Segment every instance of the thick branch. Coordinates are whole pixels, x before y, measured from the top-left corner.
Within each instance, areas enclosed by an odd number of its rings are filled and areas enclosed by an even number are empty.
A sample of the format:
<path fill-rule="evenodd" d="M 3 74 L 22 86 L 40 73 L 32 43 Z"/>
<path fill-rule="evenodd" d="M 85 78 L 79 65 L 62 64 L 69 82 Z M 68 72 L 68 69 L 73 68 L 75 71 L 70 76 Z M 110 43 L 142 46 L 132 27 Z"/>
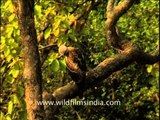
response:
<path fill-rule="evenodd" d="M 140 63 L 139 60 L 140 57 L 142 62 L 143 60 L 143 64 L 146 63 L 153 63 L 158 62 L 159 58 L 159 54 L 151 55 L 145 53 L 141 51 L 135 44 L 130 43 L 126 43 L 122 46 L 126 49 L 121 54 L 117 55 L 113 58 L 108 58 L 106 59 L 98 65 L 98 66 L 91 70 L 87 72 L 86 76 L 86 80 L 84 84 L 84 90 L 95 86 L 99 83 L 103 81 L 103 80 L 107 78 L 113 73 L 126 67 L 131 64 L 131 63 L 135 61 L 139 63 Z M 80 91 L 77 86 L 77 85 L 72 82 L 64 86 L 55 90 L 53 94 L 56 99 L 59 100 L 71 98 L 75 97 L 79 92 L 77 91 Z M 149 58 L 149 62 L 148 60 Z"/>
<path fill-rule="evenodd" d="M 135 0 L 124 0 L 122 3 L 117 6 L 115 6 L 114 10 L 114 14 L 113 25 L 115 25 L 120 17 L 130 9 L 130 8 L 133 4 Z"/>
<path fill-rule="evenodd" d="M 153 64 L 159 61 L 159 45 L 157 49 L 153 54 L 144 53 L 146 52 L 141 51 L 140 54 L 139 58 L 137 58 L 137 63 L 142 64 Z"/>
<path fill-rule="evenodd" d="M 107 11 L 112 11 L 114 6 L 114 0 L 109 0 L 107 6 Z"/>
<path fill-rule="evenodd" d="M 77 95 L 78 91 L 78 86 L 73 82 L 71 82 L 66 85 L 55 90 L 53 94 L 53 95 L 56 99 L 57 100 L 68 99 L 73 98 Z"/>
<path fill-rule="evenodd" d="M 134 1 L 135 0 L 125 0 L 120 4 L 118 6 L 114 6 L 114 2 L 116 1 L 110 0 L 108 4 L 107 5 L 107 11 L 106 15 L 107 13 L 106 29 L 106 33 L 107 39 L 112 46 L 119 49 L 123 50 L 125 48 L 122 48 L 122 44 L 124 44 L 120 42 L 122 41 L 121 39 L 118 35 L 116 31 L 115 26 L 120 17 L 133 5 Z"/>

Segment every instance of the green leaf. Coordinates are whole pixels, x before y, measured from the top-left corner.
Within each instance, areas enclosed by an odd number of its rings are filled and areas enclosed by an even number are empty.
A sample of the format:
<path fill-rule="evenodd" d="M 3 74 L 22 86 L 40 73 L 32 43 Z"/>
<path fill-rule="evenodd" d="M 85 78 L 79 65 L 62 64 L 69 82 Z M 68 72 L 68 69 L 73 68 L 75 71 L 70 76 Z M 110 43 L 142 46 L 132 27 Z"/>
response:
<path fill-rule="evenodd" d="M 49 63 L 47 64 L 51 65 L 54 59 L 50 57 L 48 60 Z"/>
<path fill-rule="evenodd" d="M 68 37 L 73 40 L 76 40 L 76 38 L 75 34 L 68 34 Z"/>
<path fill-rule="evenodd" d="M 9 46 L 6 46 L 6 49 L 5 47 L 4 54 L 6 58 L 10 53 L 10 49 Z"/>
<path fill-rule="evenodd" d="M 18 61 L 19 60 L 15 59 L 7 66 L 10 67 L 11 67 L 15 65 Z"/>
<path fill-rule="evenodd" d="M 23 97 L 24 95 L 24 90 L 23 86 L 17 86 L 16 93 L 18 97 Z"/>
<path fill-rule="evenodd" d="M 6 120 L 12 120 L 10 116 L 8 114 L 5 119 Z"/>
<path fill-rule="evenodd" d="M 57 29 L 59 26 L 61 22 L 61 19 L 59 18 L 57 18 L 55 23 L 52 25 L 54 25 L 54 29 Z"/>
<path fill-rule="evenodd" d="M 13 2 L 9 0 L 9 1 L 6 2 L 4 7 L 12 13 L 14 12 L 14 8 L 12 3 Z"/>
<path fill-rule="evenodd" d="M 7 32 L 6 36 L 9 38 L 11 38 L 11 36 L 13 32 L 13 26 L 11 25 L 7 25 L 6 34 Z"/>
<path fill-rule="evenodd" d="M 0 72 L 3 73 L 5 71 L 6 67 L 7 66 L 3 66 L 2 68 L 1 66 L 1 71 Z"/>
<path fill-rule="evenodd" d="M 68 20 L 63 20 L 62 23 L 67 27 L 65 28 L 70 28 L 70 26 Z"/>
<path fill-rule="evenodd" d="M 16 94 L 15 94 L 11 97 L 13 97 L 13 103 L 16 104 L 20 104 L 18 98 Z"/>
<path fill-rule="evenodd" d="M 14 78 L 18 78 L 17 77 L 19 74 L 19 70 L 14 69 L 12 73 L 12 75 Z"/>
<path fill-rule="evenodd" d="M 66 44 L 68 40 L 68 35 L 63 35 L 65 36 L 61 37 L 61 39 L 58 39 L 58 41 L 57 45 L 59 46 L 63 44 Z"/>
<path fill-rule="evenodd" d="M 43 8 L 39 5 L 36 5 L 34 8 L 35 15 L 41 14 L 41 8 Z"/>
<path fill-rule="evenodd" d="M 59 61 L 60 65 L 60 69 L 63 71 L 66 71 L 66 65 L 65 58 L 60 60 Z"/>
<path fill-rule="evenodd" d="M 59 62 L 56 58 L 55 61 L 54 59 L 51 65 L 51 69 L 55 72 L 57 72 L 59 70 L 60 64 L 59 66 Z"/>
<path fill-rule="evenodd" d="M 147 72 L 150 73 L 151 73 L 152 69 L 152 65 L 149 65 L 147 68 Z"/>
<path fill-rule="evenodd" d="M 0 40 L 1 44 L 5 44 L 5 37 L 3 36 L 1 36 L 1 42 Z"/>
<path fill-rule="evenodd" d="M 22 120 L 27 120 L 27 112 L 26 111 L 22 111 L 20 115 L 19 114 L 19 119 Z"/>
<path fill-rule="evenodd" d="M 105 92 L 100 95 L 103 97 L 107 94 Z"/>
<path fill-rule="evenodd" d="M 54 60 L 58 57 L 58 53 L 53 53 L 51 54 L 53 55 L 49 56 L 48 61 L 49 63 L 47 64 L 51 65 Z"/>
<path fill-rule="evenodd" d="M 0 114 L 0 118 L 3 119 L 5 118 L 5 116 L 3 112 L 1 110 Z"/>
<path fill-rule="evenodd" d="M 16 50 L 12 50 L 11 52 L 12 54 L 16 54 L 18 52 Z"/>
<path fill-rule="evenodd" d="M 8 103 L 8 114 L 12 114 L 13 110 L 13 103 L 14 102 L 10 101 Z"/>
<path fill-rule="evenodd" d="M 18 64 L 17 64 L 13 66 L 9 73 L 9 75 L 12 75 L 14 77 L 12 78 L 17 78 L 17 77 L 19 74 L 19 68 Z"/>
<path fill-rule="evenodd" d="M 59 31 L 58 27 L 57 29 L 53 31 L 53 33 L 57 38 L 59 35 L 60 29 Z"/>
<path fill-rule="evenodd" d="M 44 35 L 45 40 L 46 39 L 50 36 L 51 30 L 50 26 L 49 28 L 46 29 Z"/>
<path fill-rule="evenodd" d="M 11 56 L 13 55 L 8 55 L 6 58 L 7 62 L 10 62 L 13 57 Z"/>
<path fill-rule="evenodd" d="M 9 22 L 12 22 L 14 20 L 15 16 L 15 14 L 11 14 L 9 17 Z"/>

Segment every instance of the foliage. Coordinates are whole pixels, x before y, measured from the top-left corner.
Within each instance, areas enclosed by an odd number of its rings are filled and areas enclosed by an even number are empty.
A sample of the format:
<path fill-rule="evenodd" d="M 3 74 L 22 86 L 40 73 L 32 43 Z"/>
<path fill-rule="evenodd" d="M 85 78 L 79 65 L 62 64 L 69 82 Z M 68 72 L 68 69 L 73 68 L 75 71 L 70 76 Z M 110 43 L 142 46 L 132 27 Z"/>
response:
<path fill-rule="evenodd" d="M 121 101 L 121 106 L 62 106 L 56 116 L 59 119 L 73 119 L 77 118 L 92 119 L 127 119 L 125 120 L 144 119 L 157 120 L 159 116 L 159 108 L 157 99 L 159 86 L 158 85 L 158 64 L 141 66 L 135 63 L 122 70 L 115 73 L 103 82 L 103 85 L 86 91 L 83 100 L 93 100 L 97 99 L 105 101 L 107 100 L 118 99 Z M 39 47 L 48 45 L 49 44 L 54 44 L 58 45 L 65 44 L 79 47 L 86 56 L 86 58 L 88 69 L 92 68 L 107 57 L 114 56 L 117 52 L 116 50 L 110 47 L 106 41 L 105 32 L 105 14 L 106 4 L 101 4 L 93 9 L 90 13 L 86 22 L 81 32 L 76 31 L 76 23 L 72 26 L 70 26 L 70 21 L 74 20 L 76 15 L 80 14 L 89 3 L 88 2 L 78 8 L 74 14 L 71 13 L 76 7 L 77 4 L 82 4 L 84 0 L 69 1 L 60 3 L 53 1 L 38 0 L 35 4 L 35 25 L 38 36 L 41 32 L 45 23 L 51 23 L 44 33 L 44 41 L 39 41 Z M 2 1 L 1 10 L 1 39 L 0 43 L 1 45 L 0 52 L 1 56 L 0 60 L 1 62 L 0 81 L 1 79 L 0 113 L 2 118 L 7 120 L 22 119 L 26 120 L 26 108 L 24 100 L 24 87 L 22 77 L 23 64 L 22 59 L 21 48 L 20 33 L 16 16 L 15 17 L 13 5 L 10 0 L 6 1 Z M 158 4 L 158 0 L 142 0 L 141 3 L 135 5 L 118 21 L 118 29 L 123 33 L 125 38 L 133 41 L 141 47 L 145 51 L 149 52 L 153 51 L 158 43 L 158 16 L 159 18 Z M 43 87 L 51 92 L 57 88 L 65 84 L 70 80 L 66 70 L 66 67 L 64 58 L 60 59 L 58 57 L 58 51 L 53 50 L 49 55 L 42 66 L 43 78 Z M 64 34 L 66 29 L 68 29 L 68 33 Z M 42 53 L 41 49 L 39 53 Z"/>

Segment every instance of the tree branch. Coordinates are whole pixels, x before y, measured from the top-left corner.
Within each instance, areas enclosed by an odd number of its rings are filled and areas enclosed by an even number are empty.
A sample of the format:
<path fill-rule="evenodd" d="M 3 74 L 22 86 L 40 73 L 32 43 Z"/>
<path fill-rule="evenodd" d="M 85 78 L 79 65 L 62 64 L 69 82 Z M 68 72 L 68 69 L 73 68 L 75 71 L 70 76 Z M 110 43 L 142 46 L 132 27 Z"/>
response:
<path fill-rule="evenodd" d="M 113 58 L 107 58 L 98 65 L 98 66 L 91 70 L 87 72 L 86 76 L 86 80 L 84 84 L 83 83 L 84 89 L 84 91 L 92 87 L 94 87 L 99 83 L 101 83 L 104 79 L 108 78 L 111 74 L 126 67 L 135 61 L 139 63 L 140 63 L 139 60 L 140 57 L 141 61 L 144 61 L 143 64 L 151 64 L 155 63 L 159 61 L 159 52 L 154 55 L 150 55 L 141 51 L 135 44 L 131 43 L 127 42 L 129 43 L 122 44 L 125 49 L 122 53 L 117 55 Z M 79 91 L 81 91 L 74 82 L 71 82 L 66 85 L 60 88 L 59 88 L 53 92 L 53 96 L 57 99 L 56 100 L 68 99 L 73 98 L 79 94 Z M 143 57 L 140 56 L 144 55 L 143 56 Z"/>
<path fill-rule="evenodd" d="M 73 26 L 75 22 L 84 20 L 85 21 L 86 21 L 90 12 L 93 8 L 101 3 L 100 1 L 96 2 L 94 1 L 96 0 L 92 0 L 92 3 L 91 1 L 90 5 L 87 6 L 85 10 L 86 11 L 84 11 L 80 14 L 77 15 L 74 20 L 70 21 L 69 25 L 72 26 Z M 80 29 L 84 24 L 86 22 L 82 22 L 80 26 L 79 25 Z M 65 33 L 69 32 L 68 31 L 68 29 L 67 29 Z"/>
<path fill-rule="evenodd" d="M 75 16 L 74 20 L 70 21 L 69 25 L 71 28 L 74 24 L 79 22 L 79 24 L 81 20 L 82 21 L 81 24 L 80 23 L 78 27 L 76 27 L 78 32 L 80 32 L 80 29 L 81 31 L 88 17 L 91 10 L 96 6 L 100 4 L 100 1 L 96 2 L 93 0 L 92 1 L 89 5 L 88 5 L 83 13 L 79 14 L 76 16 Z M 41 65 L 43 64 L 51 50 L 53 49 L 51 48 L 55 49 L 57 49 L 57 45 L 56 48 L 53 44 L 49 45 L 48 45 L 44 47 L 41 47 L 40 50 L 42 50 L 41 61 Z M 45 24 L 41 32 L 38 36 L 37 38 L 39 43 L 41 41 L 44 39 L 44 32 L 48 27 L 50 24 L 51 23 L 46 23 L 48 24 Z M 68 33 L 69 29 L 67 29 L 63 32 L 66 34 Z M 74 41 L 70 39 L 71 42 L 74 43 Z M 85 0 L 84 4 L 86 2 Z M 54 48 L 52 47 L 54 46 Z"/>
<path fill-rule="evenodd" d="M 142 64 L 153 64 L 159 61 L 160 61 L 159 58 L 159 45 L 156 50 L 153 54 L 146 53 L 142 51 L 141 50 L 139 58 L 137 58 L 137 63 Z"/>
<path fill-rule="evenodd" d="M 106 16 L 107 14 L 106 27 L 106 35 L 108 42 L 114 47 L 122 50 L 125 48 L 122 48 L 122 44 L 125 42 L 122 42 L 122 40 L 120 36 L 119 37 L 116 31 L 115 26 L 120 17 L 133 5 L 134 1 L 135 0 L 125 0 L 120 4 L 118 6 L 114 6 L 114 2 L 116 1 L 110 0 L 109 1 L 107 5 L 107 9 Z"/>

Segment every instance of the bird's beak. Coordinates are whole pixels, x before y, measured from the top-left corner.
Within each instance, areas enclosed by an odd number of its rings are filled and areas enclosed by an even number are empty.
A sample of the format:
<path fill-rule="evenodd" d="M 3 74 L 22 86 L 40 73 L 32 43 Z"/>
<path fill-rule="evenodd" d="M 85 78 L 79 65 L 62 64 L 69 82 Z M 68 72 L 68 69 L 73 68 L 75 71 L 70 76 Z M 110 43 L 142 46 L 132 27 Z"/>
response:
<path fill-rule="evenodd" d="M 63 55 L 59 55 L 58 58 L 59 59 L 63 57 Z"/>

